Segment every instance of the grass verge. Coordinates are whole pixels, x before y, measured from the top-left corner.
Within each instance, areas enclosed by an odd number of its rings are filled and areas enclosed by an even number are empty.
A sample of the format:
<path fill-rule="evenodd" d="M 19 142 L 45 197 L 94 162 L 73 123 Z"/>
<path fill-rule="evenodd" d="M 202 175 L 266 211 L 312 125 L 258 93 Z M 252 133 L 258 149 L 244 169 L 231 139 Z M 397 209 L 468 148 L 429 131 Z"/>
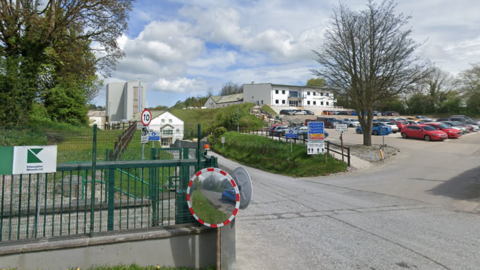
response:
<path fill-rule="evenodd" d="M 219 138 L 209 137 L 213 150 L 218 153 L 228 158 L 249 166 L 274 173 L 279 174 L 297 177 L 303 177 L 327 175 L 346 171 L 347 167 L 347 163 L 337 160 L 329 155 L 308 155 L 305 145 L 293 145 L 291 150 L 290 143 L 268 139 L 270 138 L 255 135 L 241 134 L 234 132 L 227 132 L 220 136 L 225 137 L 225 143 L 223 146 Z"/>

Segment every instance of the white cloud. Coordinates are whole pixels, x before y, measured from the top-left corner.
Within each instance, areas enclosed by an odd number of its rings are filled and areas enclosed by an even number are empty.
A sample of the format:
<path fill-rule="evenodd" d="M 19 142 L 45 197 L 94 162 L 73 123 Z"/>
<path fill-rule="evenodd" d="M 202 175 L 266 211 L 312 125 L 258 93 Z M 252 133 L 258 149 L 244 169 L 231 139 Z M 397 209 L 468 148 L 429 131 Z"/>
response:
<path fill-rule="evenodd" d="M 154 91 L 177 92 L 183 93 L 188 92 L 195 92 L 201 90 L 205 90 L 206 86 L 205 82 L 199 78 L 195 79 L 181 78 L 176 78 L 172 80 L 168 80 L 164 78 L 162 78 L 155 81 L 152 86 Z"/>
<path fill-rule="evenodd" d="M 137 34 L 129 37 L 123 36 L 117 41 L 127 55 L 117 66 L 117 71 L 112 75 L 125 81 L 140 78 L 149 84 L 149 91 L 186 95 L 193 91 L 197 93 L 211 89 L 216 93 L 225 82 L 248 83 L 252 81 L 291 84 L 305 83 L 312 75 L 308 69 L 317 67 L 312 50 L 318 50 L 321 45 L 333 5 L 338 6 L 338 0 L 325 1 L 309 0 L 288 1 L 284 0 L 176 0 L 157 2 L 153 0 L 138 0 L 144 9 L 133 12 Z M 463 0 L 453 1 L 441 0 L 431 1 L 405 0 L 397 3 L 396 14 L 402 13 L 413 16 L 407 27 L 414 29 L 413 38 L 418 42 L 424 42 L 417 53 L 422 56 L 430 58 L 439 67 L 454 74 L 469 67 L 469 63 L 480 62 L 480 36 L 478 30 L 480 23 L 475 7 L 477 3 L 473 0 Z M 353 10 L 362 10 L 366 8 L 366 1 L 342 0 Z M 137 23 L 145 20 L 150 20 L 143 26 Z"/>

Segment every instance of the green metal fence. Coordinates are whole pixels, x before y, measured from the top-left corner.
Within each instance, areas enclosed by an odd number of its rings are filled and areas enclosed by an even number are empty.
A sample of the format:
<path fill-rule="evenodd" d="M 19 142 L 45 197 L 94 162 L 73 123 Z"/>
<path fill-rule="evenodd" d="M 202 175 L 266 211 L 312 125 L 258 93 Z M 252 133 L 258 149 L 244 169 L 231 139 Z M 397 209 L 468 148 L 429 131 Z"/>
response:
<path fill-rule="evenodd" d="M 98 232 L 144 229 L 196 222 L 188 209 L 185 194 L 190 177 L 197 171 L 206 167 L 218 167 L 216 158 L 204 156 L 198 149 L 168 148 L 163 149 L 153 148 L 148 151 L 148 160 L 120 161 L 98 161 L 94 153 L 91 162 L 57 164 L 57 173 L 19 175 L 0 175 L 0 242 L 49 237 L 85 234 L 92 236 Z M 92 152 L 96 153 L 94 142 Z"/>

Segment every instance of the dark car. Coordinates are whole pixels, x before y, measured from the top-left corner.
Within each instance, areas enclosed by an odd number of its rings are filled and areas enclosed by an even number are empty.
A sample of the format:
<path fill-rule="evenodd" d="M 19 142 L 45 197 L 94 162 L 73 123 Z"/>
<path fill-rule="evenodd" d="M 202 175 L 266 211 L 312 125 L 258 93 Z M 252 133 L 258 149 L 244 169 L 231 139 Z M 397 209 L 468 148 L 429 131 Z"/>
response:
<path fill-rule="evenodd" d="M 314 112 L 309 110 L 305 110 L 306 114 L 309 115 L 314 115 Z"/>
<path fill-rule="evenodd" d="M 394 111 L 385 111 L 384 114 L 386 116 L 399 116 L 400 114 L 398 112 Z"/>
<path fill-rule="evenodd" d="M 225 189 L 222 193 L 222 200 L 234 202 L 236 202 L 236 194 L 234 189 Z"/>
<path fill-rule="evenodd" d="M 293 115 L 295 112 L 295 110 L 285 109 L 286 110 L 282 110 L 278 113 L 281 115 Z"/>
<path fill-rule="evenodd" d="M 335 128 L 335 123 L 337 120 L 336 118 L 328 117 L 318 117 L 317 120 L 318 121 L 324 122 L 324 128 Z"/>
<path fill-rule="evenodd" d="M 269 135 L 272 136 L 284 136 L 287 129 L 288 131 L 289 127 L 288 125 L 280 125 L 278 126 L 277 126 L 271 131 Z"/>

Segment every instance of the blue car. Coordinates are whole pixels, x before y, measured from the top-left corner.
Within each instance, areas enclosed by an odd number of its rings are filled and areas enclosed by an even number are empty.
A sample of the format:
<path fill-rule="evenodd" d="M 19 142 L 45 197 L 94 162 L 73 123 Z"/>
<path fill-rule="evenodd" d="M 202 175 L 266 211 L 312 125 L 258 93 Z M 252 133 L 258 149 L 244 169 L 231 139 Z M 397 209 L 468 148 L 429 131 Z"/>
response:
<path fill-rule="evenodd" d="M 382 135 L 381 133 L 381 129 L 387 129 L 387 133 L 383 135 L 390 135 L 388 134 L 392 133 L 392 128 L 384 123 L 378 122 L 377 123 L 373 123 L 372 130 L 372 135 Z M 361 126 L 358 126 L 356 129 L 356 133 L 359 134 L 363 134 Z"/>
<path fill-rule="evenodd" d="M 225 189 L 222 194 L 222 200 L 229 201 L 237 202 L 236 201 L 236 194 L 234 189 Z"/>

